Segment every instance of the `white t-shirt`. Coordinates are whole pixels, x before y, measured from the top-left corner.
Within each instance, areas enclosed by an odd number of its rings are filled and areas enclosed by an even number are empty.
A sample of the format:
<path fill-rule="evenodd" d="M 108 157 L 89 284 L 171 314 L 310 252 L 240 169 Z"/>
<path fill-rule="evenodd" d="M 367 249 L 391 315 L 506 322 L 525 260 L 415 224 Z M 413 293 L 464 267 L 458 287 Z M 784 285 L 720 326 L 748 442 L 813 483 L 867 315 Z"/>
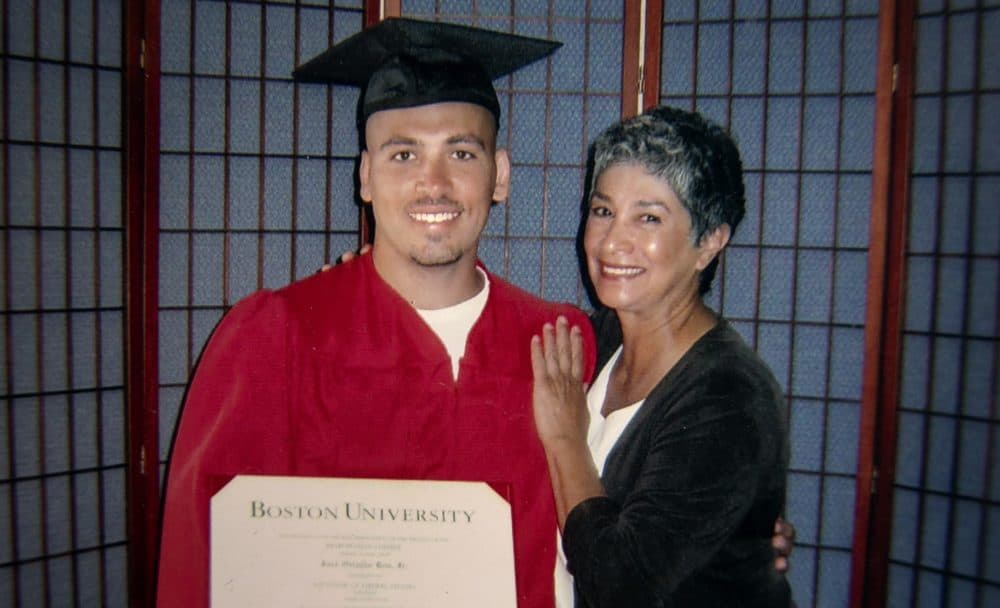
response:
<path fill-rule="evenodd" d="M 600 413 L 605 400 L 611 372 L 621 355 L 621 345 L 602 369 L 592 384 L 587 394 L 587 402 L 590 413 L 590 422 L 588 432 L 588 444 L 592 458 L 599 473 L 603 474 L 604 465 L 608 456 L 628 424 L 642 405 L 644 399 L 612 412 L 606 418 Z M 556 608 L 572 608 L 574 604 L 573 578 L 566 568 L 566 560 L 562 550 L 561 537 L 557 532 L 558 549 L 554 574 L 556 602 Z"/>
<path fill-rule="evenodd" d="M 452 361 L 453 378 L 457 380 L 460 362 L 464 352 L 468 335 L 484 309 L 488 299 L 490 283 L 488 277 L 478 266 L 477 270 L 483 278 L 484 285 L 480 292 L 471 298 L 452 306 L 440 309 L 428 310 L 416 308 L 416 311 L 443 343 Z"/>

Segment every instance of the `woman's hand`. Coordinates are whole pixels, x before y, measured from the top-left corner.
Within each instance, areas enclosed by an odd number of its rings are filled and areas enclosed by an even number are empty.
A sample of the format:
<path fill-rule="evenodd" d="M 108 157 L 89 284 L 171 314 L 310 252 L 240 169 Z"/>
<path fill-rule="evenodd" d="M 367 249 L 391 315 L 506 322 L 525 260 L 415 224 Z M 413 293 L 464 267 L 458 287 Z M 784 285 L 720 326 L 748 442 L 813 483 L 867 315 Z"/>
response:
<path fill-rule="evenodd" d="M 346 251 L 341 254 L 336 263 L 332 264 L 327 263 L 321 267 L 320 272 L 326 271 L 332 268 L 337 264 L 348 262 L 356 257 L 366 254 L 371 250 L 371 243 L 362 246 L 358 252 L 350 251 Z"/>
<path fill-rule="evenodd" d="M 775 569 L 779 572 L 786 573 L 789 568 L 789 558 L 793 549 L 795 537 L 795 530 L 791 523 L 779 517 L 776 521 L 772 538 L 772 546 L 776 552 L 775 563 Z"/>
<path fill-rule="evenodd" d="M 582 335 L 578 327 L 569 328 L 567 318 L 559 316 L 555 325 L 545 324 L 541 336 L 533 336 L 531 343 L 531 355 L 534 380 L 533 405 L 536 429 L 543 444 L 547 447 L 560 441 L 581 442 L 585 445 L 589 426 L 589 413 L 586 402 L 585 387 L 582 379 L 584 370 Z"/>
<path fill-rule="evenodd" d="M 589 419 L 583 376 L 584 362 L 581 330 L 577 327 L 570 328 L 565 317 L 559 317 L 555 325 L 545 324 L 541 336 L 533 335 L 531 343 L 531 357 L 534 380 L 533 405 L 536 429 L 546 453 L 556 506 L 559 528 L 563 529 L 567 515 L 577 504 L 591 497 L 606 495 L 591 456 L 587 442 Z"/>
<path fill-rule="evenodd" d="M 366 243 L 356 252 L 350 251 L 346 251 L 342 253 L 337 263 L 344 263 L 353 259 L 356 257 L 366 254 L 370 251 L 372 247 L 370 243 Z"/>

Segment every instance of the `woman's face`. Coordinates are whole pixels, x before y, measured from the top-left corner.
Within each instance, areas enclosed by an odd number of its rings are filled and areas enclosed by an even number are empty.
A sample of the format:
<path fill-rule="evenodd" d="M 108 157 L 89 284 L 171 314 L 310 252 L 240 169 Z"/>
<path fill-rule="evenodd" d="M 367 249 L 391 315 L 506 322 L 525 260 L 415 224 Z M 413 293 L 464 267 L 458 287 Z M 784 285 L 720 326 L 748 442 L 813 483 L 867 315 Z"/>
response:
<path fill-rule="evenodd" d="M 593 191 L 585 226 L 584 247 L 590 276 L 601 303 L 619 311 L 646 312 L 669 311 L 672 305 L 698 296 L 698 274 L 714 256 L 692 244 L 690 215 L 669 185 L 640 166 L 620 163 L 607 168 L 598 178 Z"/>

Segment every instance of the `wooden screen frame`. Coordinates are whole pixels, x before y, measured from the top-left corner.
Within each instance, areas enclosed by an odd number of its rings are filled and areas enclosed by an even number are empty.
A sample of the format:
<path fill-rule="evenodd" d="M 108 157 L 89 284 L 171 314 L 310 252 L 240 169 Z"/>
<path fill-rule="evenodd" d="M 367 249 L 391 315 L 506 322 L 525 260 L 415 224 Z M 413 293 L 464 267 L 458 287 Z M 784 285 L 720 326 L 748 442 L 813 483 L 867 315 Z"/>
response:
<path fill-rule="evenodd" d="M 160 514 L 159 470 L 158 345 L 158 273 L 159 197 L 160 9 L 158 0 L 147 0 L 143 2 L 124 2 L 125 43 L 124 146 L 124 172 L 126 244 L 125 275 L 125 331 L 127 435 L 127 516 L 129 606 L 154 606 L 154 596 Z"/>
<path fill-rule="evenodd" d="M 893 489 L 896 453 L 905 288 L 906 245 L 910 170 L 912 150 L 912 126 L 914 43 L 913 35 L 914 9 L 913 0 L 881 0 L 880 6 L 879 45 L 877 64 L 876 105 L 873 180 L 870 226 L 862 395 L 862 415 L 859 443 L 850 598 L 850 605 L 856 607 L 884 607 L 887 597 L 888 559 L 892 528 Z"/>

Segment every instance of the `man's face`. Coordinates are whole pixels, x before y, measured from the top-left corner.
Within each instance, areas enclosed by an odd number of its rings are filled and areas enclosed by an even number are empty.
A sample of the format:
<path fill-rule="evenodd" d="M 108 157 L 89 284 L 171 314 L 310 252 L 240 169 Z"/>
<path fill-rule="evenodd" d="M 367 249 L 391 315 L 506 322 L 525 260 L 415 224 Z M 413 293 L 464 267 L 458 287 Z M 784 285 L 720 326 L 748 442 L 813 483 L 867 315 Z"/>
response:
<path fill-rule="evenodd" d="M 473 104 L 448 102 L 408 108 L 380 111 L 369 117 L 366 127 L 367 150 L 362 152 L 360 169 L 361 199 L 372 204 L 376 223 L 373 256 L 381 268 L 400 269 L 415 265 L 423 268 L 452 267 L 458 264 L 474 265 L 479 237 L 485 225 L 492 202 L 504 200 L 508 192 L 509 160 L 504 151 L 495 152 L 496 129 L 493 116 L 485 109 Z"/>

